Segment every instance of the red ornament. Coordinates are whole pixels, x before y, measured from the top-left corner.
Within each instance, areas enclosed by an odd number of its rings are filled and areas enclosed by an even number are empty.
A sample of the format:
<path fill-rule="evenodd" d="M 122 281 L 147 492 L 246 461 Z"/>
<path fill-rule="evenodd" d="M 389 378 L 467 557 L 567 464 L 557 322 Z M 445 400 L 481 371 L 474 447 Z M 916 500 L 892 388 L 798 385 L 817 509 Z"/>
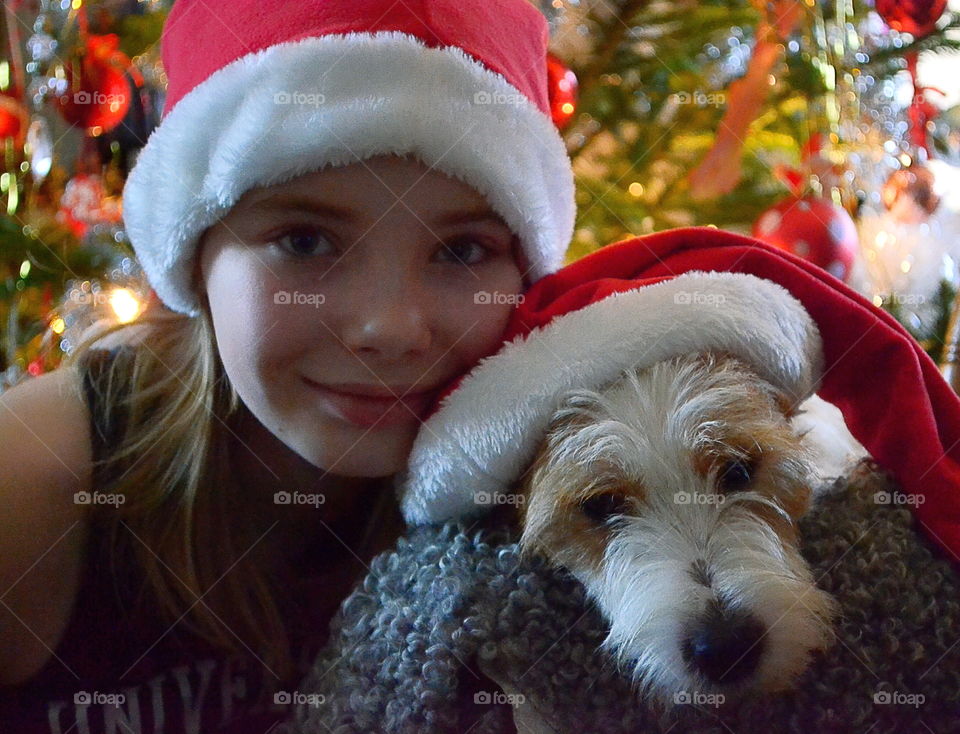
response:
<path fill-rule="evenodd" d="M 103 188 L 102 177 L 98 174 L 79 173 L 67 183 L 60 201 L 60 208 L 56 216 L 57 220 L 70 228 L 76 237 L 83 238 L 89 227 L 101 223 L 115 223 L 120 221 L 122 214 L 120 200 L 116 197 L 107 197 Z"/>
<path fill-rule="evenodd" d="M 935 177 L 929 169 L 920 164 L 915 163 L 907 167 L 894 171 L 885 183 L 881 191 L 882 202 L 897 221 L 916 224 L 923 222 L 937 209 L 940 199 L 935 187 Z"/>
<path fill-rule="evenodd" d="M 8 138 L 13 138 L 16 147 L 20 147 L 23 143 L 29 123 L 27 110 L 17 99 L 7 94 L 0 93 L 0 143 Z"/>
<path fill-rule="evenodd" d="M 85 128 L 89 134 L 96 136 L 113 129 L 123 120 L 129 108 L 131 100 L 130 85 L 123 72 L 130 67 L 130 60 L 118 50 L 119 38 L 115 33 L 101 36 L 89 35 L 79 55 L 66 65 L 66 77 L 68 84 L 67 92 L 58 98 L 57 103 L 64 118 L 72 125 Z"/>
<path fill-rule="evenodd" d="M 927 139 L 927 127 L 928 121 L 936 118 L 939 113 L 939 108 L 930 102 L 927 95 L 928 92 L 935 92 L 946 98 L 946 94 L 938 88 L 919 85 L 918 79 L 918 53 L 914 51 L 906 55 L 907 67 L 914 89 L 913 99 L 908 110 L 908 116 L 910 120 L 910 141 L 919 149 L 925 150 L 929 158 L 931 153 Z"/>
<path fill-rule="evenodd" d="M 909 33 L 918 39 L 931 33 L 935 28 L 937 20 L 942 16 L 947 4 L 947 0 L 876 0 L 875 7 L 877 12 L 890 27 L 898 31 Z"/>
<path fill-rule="evenodd" d="M 575 74 L 556 57 L 552 54 L 548 54 L 547 62 L 548 97 L 550 102 L 552 119 L 557 128 L 562 129 L 566 126 L 575 112 L 578 83 Z"/>
<path fill-rule="evenodd" d="M 753 227 L 753 236 L 779 248 L 803 258 L 843 281 L 849 277 L 859 245 L 857 229 L 848 213 L 828 200 L 811 196 L 800 198 L 791 196 L 762 213 Z"/>

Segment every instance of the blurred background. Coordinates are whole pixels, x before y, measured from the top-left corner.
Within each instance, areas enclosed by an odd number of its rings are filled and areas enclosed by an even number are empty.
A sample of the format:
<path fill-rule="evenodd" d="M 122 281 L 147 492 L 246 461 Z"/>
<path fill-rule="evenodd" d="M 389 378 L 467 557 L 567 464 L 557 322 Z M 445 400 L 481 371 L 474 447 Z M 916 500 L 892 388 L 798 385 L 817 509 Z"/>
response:
<path fill-rule="evenodd" d="M 948 372 L 952 365 L 951 334 L 959 330 L 960 230 L 960 1 L 756 0 L 702 2 L 626 0 L 531 0 L 549 20 L 552 41 L 548 70 L 553 119 L 565 139 L 577 175 L 578 221 L 569 260 L 628 237 L 681 226 L 706 225 L 754 235 L 807 259 L 843 281 L 898 318 Z M 171 0 L 5 0 L 0 28 L 0 392 L 23 379 L 54 369 L 87 330 L 111 321 L 134 321 L 153 298 L 123 230 L 121 197 L 124 181 L 161 114 L 166 83 L 158 40 Z"/>

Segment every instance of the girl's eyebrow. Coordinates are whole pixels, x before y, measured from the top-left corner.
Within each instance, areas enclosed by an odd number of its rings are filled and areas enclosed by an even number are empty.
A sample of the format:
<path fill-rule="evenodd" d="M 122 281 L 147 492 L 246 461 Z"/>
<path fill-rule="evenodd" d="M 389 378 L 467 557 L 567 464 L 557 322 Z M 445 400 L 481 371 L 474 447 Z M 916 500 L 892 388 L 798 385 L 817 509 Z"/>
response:
<path fill-rule="evenodd" d="M 362 218 L 359 213 L 351 209 L 326 203 L 306 196 L 277 194 L 265 198 L 251 205 L 249 210 L 284 210 L 320 214 L 351 223 L 359 223 Z M 487 208 L 447 212 L 431 219 L 435 225 L 454 225 L 488 221 L 506 227 L 501 217 Z"/>

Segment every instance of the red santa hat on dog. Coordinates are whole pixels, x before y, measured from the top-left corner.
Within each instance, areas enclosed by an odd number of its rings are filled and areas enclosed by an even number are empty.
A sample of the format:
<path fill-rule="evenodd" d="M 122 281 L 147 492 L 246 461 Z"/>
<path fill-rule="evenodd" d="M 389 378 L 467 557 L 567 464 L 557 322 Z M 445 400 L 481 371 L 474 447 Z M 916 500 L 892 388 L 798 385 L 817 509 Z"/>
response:
<path fill-rule="evenodd" d="M 570 388 L 604 386 L 628 367 L 644 367 L 674 356 L 712 350 L 729 352 L 745 360 L 798 403 L 814 393 L 839 408 L 851 433 L 900 483 L 905 492 L 923 501 L 910 504 L 926 534 L 955 560 L 960 560 L 960 399 L 943 379 L 934 363 L 895 319 L 816 266 L 751 238 L 710 228 L 682 228 L 633 239 L 604 248 L 535 283 L 515 311 L 502 350 L 486 358 L 447 391 L 419 433 L 402 486 L 401 508 L 408 523 L 416 524 L 470 517 L 490 507 L 477 502 L 478 493 L 508 493 L 531 461 L 560 398 Z"/>
<path fill-rule="evenodd" d="M 142 149 L 124 187 L 123 212 L 127 233 L 153 289 L 169 308 L 195 317 L 201 311 L 191 284 L 197 241 L 248 189 L 279 183 L 329 165 L 344 165 L 382 154 L 413 155 L 432 168 L 464 181 L 482 194 L 519 239 L 534 280 L 560 267 L 572 234 L 575 214 L 573 174 L 563 141 L 551 119 L 547 88 L 547 22 L 528 0 L 402 0 L 177 0 L 163 28 L 162 58 L 169 81 L 163 120 Z"/>

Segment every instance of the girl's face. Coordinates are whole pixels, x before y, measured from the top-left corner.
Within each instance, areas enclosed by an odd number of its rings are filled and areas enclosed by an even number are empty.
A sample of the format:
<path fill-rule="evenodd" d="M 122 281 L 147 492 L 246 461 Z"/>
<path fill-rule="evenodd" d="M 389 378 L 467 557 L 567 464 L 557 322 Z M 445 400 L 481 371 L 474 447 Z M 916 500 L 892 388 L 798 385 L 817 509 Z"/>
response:
<path fill-rule="evenodd" d="M 225 370 L 246 407 L 281 442 L 315 466 L 341 476 L 381 477 L 402 469 L 426 409 L 438 391 L 496 348 L 523 283 L 524 263 L 512 232 L 474 189 L 413 159 L 385 156 L 301 176 L 286 183 L 248 191 L 223 219 L 206 231 L 201 241 L 200 272 Z"/>

